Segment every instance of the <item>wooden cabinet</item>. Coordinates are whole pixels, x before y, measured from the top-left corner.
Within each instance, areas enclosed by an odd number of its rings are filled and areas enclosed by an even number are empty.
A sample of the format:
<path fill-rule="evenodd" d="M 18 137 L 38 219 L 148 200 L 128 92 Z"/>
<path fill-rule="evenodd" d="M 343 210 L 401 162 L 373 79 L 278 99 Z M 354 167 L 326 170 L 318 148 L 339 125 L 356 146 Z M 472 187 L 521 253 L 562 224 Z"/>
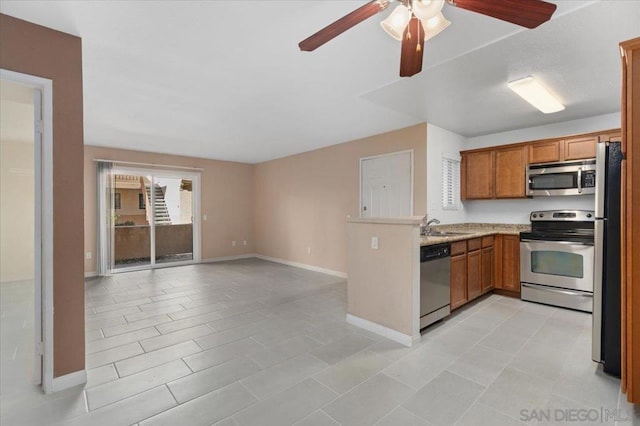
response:
<path fill-rule="evenodd" d="M 493 151 L 480 151 L 463 155 L 462 162 L 461 173 L 464 173 L 462 181 L 463 185 L 462 199 L 489 199 L 494 197 L 494 155 Z"/>
<path fill-rule="evenodd" d="M 538 163 L 555 162 L 560 161 L 561 156 L 560 149 L 560 141 L 547 141 L 545 142 L 535 143 L 528 146 L 528 155 L 529 163 Z"/>
<path fill-rule="evenodd" d="M 476 238 L 463 241 L 455 242 L 451 244 L 451 288 L 450 299 L 451 309 L 453 310 L 478 297 L 491 289 L 494 281 L 494 269 L 493 250 L 494 237 L 488 237 Z"/>
<path fill-rule="evenodd" d="M 481 249 L 467 252 L 467 300 L 473 300 L 482 294 L 481 285 Z"/>
<path fill-rule="evenodd" d="M 460 241 L 451 243 L 451 278 L 450 283 L 451 287 L 450 292 L 450 307 L 452 310 L 462 305 L 468 301 L 467 294 L 467 274 L 466 263 L 467 241 Z"/>
<path fill-rule="evenodd" d="M 496 240 L 496 259 L 495 263 L 496 271 L 496 277 L 495 288 L 513 293 L 520 293 L 520 244 L 518 235 L 499 235 Z"/>
<path fill-rule="evenodd" d="M 640 50 L 640 37 L 621 43 L 622 63 L 622 149 L 626 156 L 622 163 L 623 180 L 622 185 L 622 271 L 621 290 L 622 366 L 621 386 L 629 402 L 640 404 L 640 322 L 640 257 L 638 253 L 640 246 Z"/>
<path fill-rule="evenodd" d="M 495 268 L 494 264 L 495 260 L 494 255 L 494 236 L 482 237 L 481 272 L 480 284 L 482 293 L 489 291 L 493 288 L 495 277 Z"/>
<path fill-rule="evenodd" d="M 461 306 L 467 302 L 467 290 L 466 281 L 467 277 L 466 262 L 466 254 L 454 256 L 451 257 L 451 278 L 450 301 L 450 309 L 452 310 Z"/>
<path fill-rule="evenodd" d="M 596 145 L 598 140 L 598 136 L 590 136 L 588 137 L 582 137 L 564 140 L 564 160 L 577 160 L 582 159 L 595 158 L 596 154 Z"/>
<path fill-rule="evenodd" d="M 525 147 L 520 146 L 504 149 L 496 149 L 495 154 L 495 198 L 521 198 L 525 197 L 525 171 L 527 163 Z"/>
<path fill-rule="evenodd" d="M 613 131 L 615 132 L 611 132 L 599 135 L 598 140 L 599 138 L 599 142 L 618 142 L 622 141 L 622 135 L 620 131 Z"/>
<path fill-rule="evenodd" d="M 524 198 L 526 194 L 526 184 L 525 180 L 527 164 L 577 160 L 595 158 L 598 141 L 620 140 L 620 131 L 614 129 L 596 133 L 560 139 L 535 141 L 480 149 L 461 152 L 461 196 L 462 200 L 513 198 Z"/>

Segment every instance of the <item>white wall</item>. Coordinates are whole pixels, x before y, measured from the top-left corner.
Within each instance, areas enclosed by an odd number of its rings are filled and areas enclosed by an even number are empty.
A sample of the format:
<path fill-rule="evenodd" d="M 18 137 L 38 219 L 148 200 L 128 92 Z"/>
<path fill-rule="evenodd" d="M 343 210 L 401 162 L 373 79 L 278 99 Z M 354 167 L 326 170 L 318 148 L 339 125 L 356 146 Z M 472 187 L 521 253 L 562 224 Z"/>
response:
<path fill-rule="evenodd" d="M 539 210 L 571 209 L 594 210 L 595 199 L 593 195 L 561 197 L 540 197 L 529 199 L 499 200 L 471 200 L 463 202 L 463 211 L 442 211 L 441 206 L 441 154 L 520 142 L 614 129 L 621 127 L 621 116 L 619 112 L 582 119 L 469 138 L 454 133 L 430 124 L 427 130 L 427 210 L 430 216 L 440 219 L 442 223 L 458 223 L 462 222 L 479 223 L 509 223 L 528 224 L 530 211 Z"/>
<path fill-rule="evenodd" d="M 466 149 L 465 146 L 466 139 L 462 136 L 431 124 L 427 124 L 427 202 L 427 213 L 430 218 L 436 218 L 440 220 L 442 224 L 448 224 L 465 222 L 465 212 L 461 205 L 461 210 L 457 211 L 451 210 L 443 210 L 441 198 L 442 194 L 442 156 L 459 157 L 459 151 Z"/>
<path fill-rule="evenodd" d="M 505 144 L 524 142 L 541 139 L 559 137 L 576 134 L 595 132 L 603 130 L 616 129 L 621 127 L 621 115 L 620 112 L 547 125 L 527 128 L 469 138 L 468 137 L 465 149 L 473 149 Z"/>

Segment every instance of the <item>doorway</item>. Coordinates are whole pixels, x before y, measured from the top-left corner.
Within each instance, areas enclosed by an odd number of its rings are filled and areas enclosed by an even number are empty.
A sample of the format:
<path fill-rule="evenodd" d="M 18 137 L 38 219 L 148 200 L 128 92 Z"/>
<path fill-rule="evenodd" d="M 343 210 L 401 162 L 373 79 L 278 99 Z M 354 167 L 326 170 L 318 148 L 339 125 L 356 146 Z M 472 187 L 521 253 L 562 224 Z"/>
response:
<path fill-rule="evenodd" d="M 108 171 L 108 178 L 99 180 L 104 187 L 100 192 L 105 198 L 102 202 L 108 212 L 100 222 L 105 229 L 101 231 L 100 251 L 107 255 L 101 257 L 108 266 L 100 269 L 112 273 L 179 265 L 193 263 L 200 260 L 199 224 L 199 174 L 182 171 L 129 168 L 115 165 Z"/>
<path fill-rule="evenodd" d="M 51 180 L 52 162 L 52 85 L 50 80 L 0 69 L 0 187 L 0 314 L 2 318 L 0 333 L 1 360 L 0 385 L 3 398 L 20 398 L 41 388 L 35 385 L 42 385 L 46 392 L 53 390 L 53 318 L 52 277 L 53 273 L 52 204 L 52 185 Z"/>
<path fill-rule="evenodd" d="M 360 218 L 385 217 L 394 217 L 411 216 L 413 211 L 413 150 L 408 150 L 377 156 L 360 158 Z"/>

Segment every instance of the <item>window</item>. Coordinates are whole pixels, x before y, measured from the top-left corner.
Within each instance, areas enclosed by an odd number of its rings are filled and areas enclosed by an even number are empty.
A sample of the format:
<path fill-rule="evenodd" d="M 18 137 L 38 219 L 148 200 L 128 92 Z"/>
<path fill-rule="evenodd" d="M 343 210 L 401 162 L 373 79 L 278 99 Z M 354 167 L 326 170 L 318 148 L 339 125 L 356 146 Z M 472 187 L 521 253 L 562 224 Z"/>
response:
<path fill-rule="evenodd" d="M 138 196 L 139 207 L 137 207 L 141 210 L 144 210 L 145 208 L 145 204 L 144 195 L 143 193 L 139 193 Z"/>
<path fill-rule="evenodd" d="M 442 208 L 445 210 L 460 210 L 460 159 L 443 156 L 442 159 Z"/>
<path fill-rule="evenodd" d="M 119 193 L 115 193 L 114 196 L 114 208 L 117 209 L 121 209 L 121 194 Z"/>

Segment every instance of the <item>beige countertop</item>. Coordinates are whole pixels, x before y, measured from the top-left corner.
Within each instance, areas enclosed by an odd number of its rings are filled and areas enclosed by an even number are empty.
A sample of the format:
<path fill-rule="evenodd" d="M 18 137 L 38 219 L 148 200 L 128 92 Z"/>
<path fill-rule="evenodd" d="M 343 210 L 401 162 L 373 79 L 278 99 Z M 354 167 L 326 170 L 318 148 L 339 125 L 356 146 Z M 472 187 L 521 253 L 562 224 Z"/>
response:
<path fill-rule="evenodd" d="M 521 232 L 530 230 L 530 225 L 526 224 L 497 224 L 475 223 L 466 223 L 464 224 L 458 224 L 434 226 L 430 227 L 435 231 L 462 232 L 465 234 L 448 236 L 421 236 L 421 246 L 431 245 L 448 242 L 460 241 L 473 238 L 498 234 L 517 235 Z"/>

